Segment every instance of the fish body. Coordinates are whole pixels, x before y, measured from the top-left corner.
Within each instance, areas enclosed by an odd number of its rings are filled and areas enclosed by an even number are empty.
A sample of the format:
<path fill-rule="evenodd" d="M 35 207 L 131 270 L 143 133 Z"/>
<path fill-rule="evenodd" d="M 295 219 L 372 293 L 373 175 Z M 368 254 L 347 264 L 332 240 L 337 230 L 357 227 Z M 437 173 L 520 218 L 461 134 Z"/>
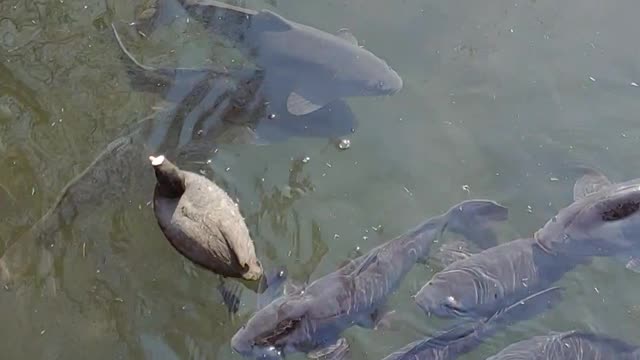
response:
<path fill-rule="evenodd" d="M 455 232 L 471 223 L 477 224 L 479 218 L 485 221 L 506 219 L 507 209 L 492 201 L 484 200 L 470 200 L 455 206 L 446 213 L 429 219 L 417 227 L 371 250 L 367 253 L 349 262 L 337 270 L 316 280 L 307 286 L 278 298 L 253 315 L 246 324 L 232 338 L 232 347 L 242 355 L 278 358 L 284 354 L 296 352 L 312 353 L 340 342 L 340 334 L 349 327 L 356 325 L 368 328 L 374 327 L 382 315 L 382 309 L 388 297 L 398 286 L 406 274 L 418 260 L 427 256 L 432 243 L 445 228 Z"/>
<path fill-rule="evenodd" d="M 640 350 L 635 346 L 626 343 L 622 341 L 598 334 L 580 331 L 570 331 L 561 333 L 553 333 L 543 336 L 538 336 L 512 344 L 486 360 L 598 360 L 602 359 L 631 360 L 640 360 Z"/>
<path fill-rule="evenodd" d="M 456 326 L 435 336 L 413 342 L 387 356 L 382 360 L 453 360 L 476 349 L 486 339 L 500 330 L 517 322 L 530 319 L 553 307 L 562 300 L 563 288 L 557 287 L 552 287 L 536 293 L 521 300 L 495 314 L 487 320 L 480 320 L 470 325 L 465 324 Z"/>
<path fill-rule="evenodd" d="M 583 261 L 584 259 L 546 253 L 533 238 L 524 238 L 511 241 L 472 255 L 468 258 L 456 261 L 437 274 L 418 291 L 414 298 L 416 302 L 425 313 L 447 318 L 459 317 L 476 319 L 489 317 L 501 309 L 509 306 L 519 300 L 549 287 L 567 272 Z"/>
<path fill-rule="evenodd" d="M 122 52 L 132 86 L 137 90 L 161 94 L 172 106 L 155 119 L 147 141 L 150 148 L 155 151 L 161 147 L 168 148 L 183 148 L 195 138 L 212 134 L 217 141 L 224 140 L 224 134 L 231 132 L 233 136 L 232 143 L 239 139 L 244 143 L 262 144 L 283 141 L 292 136 L 333 138 L 350 134 L 357 128 L 357 121 L 349 106 L 341 99 L 336 100 L 319 110 L 303 116 L 293 116 L 278 109 L 277 104 L 271 103 L 265 98 L 264 84 L 265 74 L 262 70 L 250 68 L 237 70 L 200 68 L 160 68 L 141 64 L 126 48 L 115 26 L 112 25 L 113 33 Z M 178 140 L 171 139 L 170 134 L 172 129 L 179 133 Z"/>
<path fill-rule="evenodd" d="M 387 62 L 359 45 L 357 39 L 346 29 L 341 29 L 334 34 L 292 21 L 269 10 L 256 11 L 232 6 L 215 1 L 180 0 L 179 2 L 189 15 L 203 22 L 212 32 L 233 40 L 239 50 L 252 60 L 265 74 L 266 96 L 269 102 L 283 106 L 283 111 L 296 116 L 309 114 L 341 98 L 360 96 L 378 96 L 395 94 L 403 88 L 403 81 L 397 72 L 389 66 Z"/>
<path fill-rule="evenodd" d="M 608 256 L 623 257 L 629 270 L 640 271 L 640 261 L 637 256 L 640 250 L 640 244 L 637 240 L 640 230 L 640 178 L 619 184 L 613 184 L 602 174 L 594 170 L 588 170 L 574 185 L 574 202 L 560 211 L 530 238 L 511 241 L 483 251 L 453 263 L 437 274 L 415 295 L 416 302 L 426 313 L 444 317 L 485 318 L 532 292 L 537 292 L 551 285 L 576 266 L 590 262 L 592 256 Z"/>

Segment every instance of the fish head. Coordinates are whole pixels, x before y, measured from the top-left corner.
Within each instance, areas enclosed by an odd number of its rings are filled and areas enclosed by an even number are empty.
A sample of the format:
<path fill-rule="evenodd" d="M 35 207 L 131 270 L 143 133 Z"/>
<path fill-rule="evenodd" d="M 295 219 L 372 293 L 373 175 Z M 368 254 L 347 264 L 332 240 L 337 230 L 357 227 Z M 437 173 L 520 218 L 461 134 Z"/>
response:
<path fill-rule="evenodd" d="M 610 187 L 605 191 L 598 192 L 577 201 L 563 209 L 542 228 L 535 233 L 535 238 L 542 248 L 548 251 L 580 256 L 606 256 L 621 251 L 626 251 L 640 248 L 640 181 L 633 181 Z"/>
<path fill-rule="evenodd" d="M 387 62 L 371 52 L 365 49 L 348 44 L 343 46 L 349 47 L 339 55 L 332 58 L 331 64 L 325 64 L 327 78 L 323 80 L 332 83 L 326 85 L 326 89 L 333 89 L 338 97 L 359 96 L 379 96 L 392 95 L 400 91 L 403 87 L 403 79 Z"/>
<path fill-rule="evenodd" d="M 476 284 L 471 274 L 465 271 L 457 270 L 445 271 L 437 274 L 418 291 L 414 296 L 414 300 L 421 309 L 428 315 L 433 315 L 443 318 L 469 318 L 474 317 L 474 308 L 476 305 L 476 293 L 481 290 L 476 288 Z"/>
<path fill-rule="evenodd" d="M 387 64 L 384 60 L 377 58 L 374 69 L 368 69 L 373 71 L 373 76 L 366 81 L 365 87 L 369 93 L 376 95 L 392 95 L 400 91 L 403 87 L 403 81 L 399 74 Z"/>
<path fill-rule="evenodd" d="M 306 345 L 309 341 L 310 336 L 306 330 L 305 324 L 309 307 L 308 301 L 301 295 L 283 296 L 256 312 L 242 328 L 238 330 L 231 340 L 233 350 L 246 357 L 255 357 L 261 359 L 281 359 L 289 352 L 304 351 Z"/>
<path fill-rule="evenodd" d="M 403 87 L 403 80 L 397 72 L 385 61 L 375 55 L 371 54 L 368 61 L 355 68 L 359 69 L 352 78 L 356 79 L 358 87 L 364 89 L 364 95 L 371 95 L 375 96 L 392 95 L 398 93 Z"/>

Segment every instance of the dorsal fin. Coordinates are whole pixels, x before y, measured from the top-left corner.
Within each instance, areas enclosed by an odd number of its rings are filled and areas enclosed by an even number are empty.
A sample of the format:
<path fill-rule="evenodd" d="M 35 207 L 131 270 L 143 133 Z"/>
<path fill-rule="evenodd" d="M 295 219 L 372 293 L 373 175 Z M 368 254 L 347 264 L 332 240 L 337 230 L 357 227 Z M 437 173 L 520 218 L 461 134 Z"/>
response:
<path fill-rule="evenodd" d="M 263 9 L 253 18 L 261 20 L 260 25 L 260 30 L 265 31 L 287 31 L 292 29 L 293 27 L 290 21 L 278 14 L 266 9 Z"/>
<path fill-rule="evenodd" d="M 354 45 L 358 46 L 358 41 L 356 37 L 352 34 L 350 30 L 346 28 L 343 28 L 339 30 L 338 29 L 337 36 L 343 39 L 348 42 L 352 43 Z"/>
<path fill-rule="evenodd" d="M 576 181 L 573 192 L 574 201 L 576 201 L 584 198 L 591 194 L 595 193 L 608 186 L 611 185 L 611 181 L 603 174 L 597 170 L 585 167 L 582 167 L 583 176 Z"/>

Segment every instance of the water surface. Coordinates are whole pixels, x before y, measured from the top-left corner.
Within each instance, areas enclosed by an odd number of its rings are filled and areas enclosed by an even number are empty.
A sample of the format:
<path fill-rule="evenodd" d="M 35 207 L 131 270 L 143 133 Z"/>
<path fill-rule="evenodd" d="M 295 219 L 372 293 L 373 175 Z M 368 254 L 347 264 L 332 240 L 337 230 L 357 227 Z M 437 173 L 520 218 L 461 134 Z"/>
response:
<path fill-rule="evenodd" d="M 496 199 L 510 208 L 510 222 L 501 228 L 502 241 L 531 234 L 572 198 L 571 164 L 584 163 L 598 167 L 616 181 L 640 176 L 638 115 L 640 110 L 640 43 L 635 32 L 640 4 L 632 0 L 555 2 L 547 0 L 505 1 L 355 0 L 345 1 L 255 0 L 243 4 L 254 9 L 269 8 L 290 19 L 329 31 L 349 27 L 361 43 L 392 65 L 404 79 L 404 89 L 393 97 L 348 99 L 348 103 L 359 122 L 348 151 L 337 150 L 326 137 L 294 137 L 263 146 L 223 142 L 198 146 L 180 158 L 179 165 L 213 178 L 238 199 L 256 243 L 258 254 L 268 264 L 285 264 L 295 280 L 314 279 L 335 269 L 355 247 L 367 250 L 470 196 Z M 229 317 L 215 289 L 216 277 L 186 262 L 164 240 L 149 206 L 154 181 L 151 170 L 144 167 L 142 147 L 110 173 L 113 180 L 97 189 L 107 195 L 81 208 L 71 221 L 46 237 L 55 250 L 38 258 L 28 285 L 0 291 L 0 352 L 5 358 L 186 359 L 240 359 L 230 351 L 229 339 L 254 311 L 255 295 L 244 290 L 241 309 L 235 317 Z M 45 214 L 65 185 L 81 172 L 113 141 L 162 103 L 159 96 L 132 90 L 109 26 L 112 21 L 124 24 L 134 19 L 139 3 L 122 0 L 99 1 L 55 0 L 44 1 L 4 0 L 0 2 L 0 205 L 0 254 L 13 244 Z M 571 272 L 560 282 L 568 288 L 565 300 L 552 312 L 504 331 L 466 358 L 479 360 L 518 340 L 552 330 L 589 329 L 640 344 L 640 277 L 624 270 L 623 265 L 604 259 Z M 378 359 L 420 336 L 444 326 L 446 322 L 425 318 L 409 298 L 438 269 L 418 265 L 389 302 L 397 310 L 397 326 L 385 332 L 353 328 L 346 332 L 357 359 Z M 147 64 L 205 65 L 212 54 L 231 56 L 214 45 L 200 26 L 181 18 L 142 41 L 128 40 L 130 50 Z M 308 156 L 311 160 L 304 164 L 296 160 Z"/>

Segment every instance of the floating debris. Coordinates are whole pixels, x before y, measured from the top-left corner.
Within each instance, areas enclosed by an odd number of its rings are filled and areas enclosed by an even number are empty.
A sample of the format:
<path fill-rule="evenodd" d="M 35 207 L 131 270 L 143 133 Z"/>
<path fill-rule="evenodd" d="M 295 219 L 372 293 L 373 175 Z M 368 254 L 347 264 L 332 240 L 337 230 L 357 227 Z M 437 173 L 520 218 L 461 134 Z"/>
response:
<path fill-rule="evenodd" d="M 635 82 L 631 82 L 630 85 L 634 87 L 639 87 L 639 85 Z"/>
<path fill-rule="evenodd" d="M 556 182 L 559 181 L 559 178 L 555 177 L 551 177 L 548 179 L 552 182 Z"/>
<path fill-rule="evenodd" d="M 597 81 L 596 80 L 594 77 L 590 76 L 589 75 L 589 79 L 593 82 Z"/>
<path fill-rule="evenodd" d="M 303 164 L 304 162 L 304 164 L 309 163 L 310 159 L 310 157 L 308 156 L 304 156 L 306 157 L 302 158 L 303 159 L 301 160 Z"/>

